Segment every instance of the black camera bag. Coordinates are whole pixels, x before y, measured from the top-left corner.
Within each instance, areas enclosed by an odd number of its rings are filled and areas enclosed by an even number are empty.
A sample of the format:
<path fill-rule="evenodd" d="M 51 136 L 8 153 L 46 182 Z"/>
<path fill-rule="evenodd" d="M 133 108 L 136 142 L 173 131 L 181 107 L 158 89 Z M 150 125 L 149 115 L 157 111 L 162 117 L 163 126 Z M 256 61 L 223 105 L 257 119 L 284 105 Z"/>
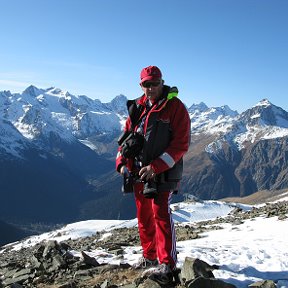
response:
<path fill-rule="evenodd" d="M 144 141 L 144 136 L 136 132 L 131 132 L 128 136 L 123 142 L 121 146 L 122 146 L 121 152 L 124 158 L 133 158 L 139 155 L 143 147 Z"/>

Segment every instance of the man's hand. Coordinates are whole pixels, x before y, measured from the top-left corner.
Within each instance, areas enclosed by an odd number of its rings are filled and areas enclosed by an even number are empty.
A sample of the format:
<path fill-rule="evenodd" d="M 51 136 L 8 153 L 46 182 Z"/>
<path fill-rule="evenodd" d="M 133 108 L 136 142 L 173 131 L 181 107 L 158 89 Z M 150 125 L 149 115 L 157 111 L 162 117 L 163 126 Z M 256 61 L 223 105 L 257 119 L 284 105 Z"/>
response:
<path fill-rule="evenodd" d="M 145 166 L 139 171 L 139 175 L 141 179 L 141 180 L 145 181 L 146 179 L 146 181 L 150 179 L 153 179 L 156 175 L 154 171 L 151 166 L 152 165 L 147 165 L 149 166 Z"/>
<path fill-rule="evenodd" d="M 120 171 L 120 172 L 122 175 L 127 174 L 129 174 L 129 172 L 126 166 L 125 165 L 121 166 Z"/>

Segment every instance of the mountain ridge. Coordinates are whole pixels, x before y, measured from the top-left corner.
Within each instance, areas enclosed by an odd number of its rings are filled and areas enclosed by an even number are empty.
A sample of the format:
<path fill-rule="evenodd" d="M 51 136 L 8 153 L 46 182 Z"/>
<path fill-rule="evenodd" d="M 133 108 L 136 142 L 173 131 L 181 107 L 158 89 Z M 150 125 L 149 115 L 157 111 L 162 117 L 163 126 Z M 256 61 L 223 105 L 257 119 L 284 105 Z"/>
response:
<path fill-rule="evenodd" d="M 104 219 L 129 219 L 136 213 L 133 197 L 123 196 L 120 192 L 122 178 L 115 171 L 114 161 L 117 151 L 117 140 L 127 116 L 126 105 L 127 98 L 120 94 L 106 104 L 97 99 L 93 100 L 84 95 L 75 96 L 66 91 L 53 87 L 42 89 L 31 85 L 22 93 L 0 92 L 0 164 L 0 180 L 2 187 L 4 208 L 0 214 L 0 219 L 9 218 L 12 203 L 8 195 L 18 195 L 30 205 L 30 214 L 20 204 L 16 213 L 20 219 L 33 218 L 49 222 L 52 218 L 46 213 L 44 218 L 39 216 L 39 211 L 45 211 L 45 204 L 38 195 L 51 195 L 50 199 L 43 197 L 52 206 L 55 198 L 66 204 L 67 211 L 56 204 L 57 219 L 52 220 L 60 223 L 74 220 L 104 217 Z M 254 106 L 239 114 L 226 105 L 219 107 L 209 107 L 204 103 L 194 104 L 188 109 L 191 121 L 191 144 L 188 152 L 184 158 L 184 172 L 179 195 L 175 196 L 175 201 L 183 200 L 186 194 L 191 194 L 201 199 L 217 199 L 227 197 L 246 196 L 259 190 L 278 190 L 288 187 L 287 176 L 288 170 L 288 113 L 280 107 L 274 105 L 265 98 Z M 109 204 L 113 209 L 105 209 Z"/>
<path fill-rule="evenodd" d="M 88 140 L 96 135 L 107 134 L 115 135 L 120 132 L 124 121 L 127 116 L 126 105 L 127 98 L 121 94 L 115 97 L 109 103 L 103 103 L 98 99 L 92 99 L 83 95 L 75 96 L 66 91 L 53 87 L 44 89 L 31 85 L 25 89 L 22 93 L 12 93 L 9 91 L 4 91 L 0 92 L 0 104 L 3 104 L 0 113 L 0 117 L 11 122 L 14 127 L 25 137 L 34 140 L 39 136 L 44 134 L 48 134 L 52 131 L 61 134 L 62 139 L 65 135 L 67 141 L 78 140 Z M 227 134 L 226 139 L 231 138 L 238 146 L 241 150 L 242 143 L 248 140 L 253 141 L 253 135 L 257 135 L 268 138 L 279 137 L 288 135 L 288 112 L 274 105 L 265 98 L 255 105 L 240 114 L 236 111 L 232 110 L 226 105 L 219 107 L 208 107 L 205 103 L 193 104 L 188 110 L 191 121 L 191 129 L 192 135 L 197 135 L 201 133 L 206 133 L 210 134 L 217 133 Z M 271 126 L 275 126 L 274 133 L 274 137 L 271 131 Z"/>

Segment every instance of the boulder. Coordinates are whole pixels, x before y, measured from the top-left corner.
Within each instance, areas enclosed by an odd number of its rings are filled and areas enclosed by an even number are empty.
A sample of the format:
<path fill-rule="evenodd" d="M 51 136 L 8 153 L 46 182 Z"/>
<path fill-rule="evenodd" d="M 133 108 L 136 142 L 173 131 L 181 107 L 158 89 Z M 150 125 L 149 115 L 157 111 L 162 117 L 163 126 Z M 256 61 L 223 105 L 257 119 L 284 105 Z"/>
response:
<path fill-rule="evenodd" d="M 237 288 L 237 287 L 229 283 L 227 283 L 221 280 L 213 278 L 205 278 L 201 276 L 185 284 L 187 285 L 184 285 L 188 288 Z"/>
<path fill-rule="evenodd" d="M 205 278 L 214 278 L 214 276 L 212 272 L 216 267 L 217 266 L 212 266 L 205 262 L 201 260 L 196 258 L 186 257 L 182 268 L 180 276 L 182 280 L 182 284 L 195 279 L 198 277 L 202 276 Z"/>
<path fill-rule="evenodd" d="M 249 287 L 265 288 L 275 288 L 277 287 L 275 283 L 271 280 L 262 280 L 264 281 L 260 281 L 250 284 Z"/>
<path fill-rule="evenodd" d="M 186 257 L 180 274 L 180 280 L 182 284 L 189 288 L 237 288 L 233 285 L 225 282 L 221 280 L 215 279 L 212 270 L 219 269 L 218 265 L 211 265 L 201 260 L 196 258 Z"/>

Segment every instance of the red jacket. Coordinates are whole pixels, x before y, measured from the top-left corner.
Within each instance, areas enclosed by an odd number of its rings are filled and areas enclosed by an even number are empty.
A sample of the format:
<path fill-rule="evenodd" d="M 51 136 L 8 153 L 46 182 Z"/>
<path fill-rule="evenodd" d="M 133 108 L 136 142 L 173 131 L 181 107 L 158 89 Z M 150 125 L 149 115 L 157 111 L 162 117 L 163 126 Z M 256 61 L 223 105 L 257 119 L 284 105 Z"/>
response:
<path fill-rule="evenodd" d="M 157 175 L 165 175 L 165 181 L 178 183 L 182 176 L 183 162 L 182 156 L 188 151 L 190 140 L 190 119 L 186 108 L 182 102 L 176 97 L 178 92 L 176 87 L 171 88 L 165 85 L 163 89 L 163 95 L 148 113 L 144 123 L 144 136 L 145 138 L 143 150 L 143 166 L 150 164 Z M 145 114 L 147 97 L 144 95 L 138 99 L 127 102 L 129 116 L 126 121 L 124 131 L 130 131 L 133 124 L 137 123 L 141 115 Z M 121 147 L 119 147 L 116 162 L 116 168 L 119 172 L 122 165 L 126 165 L 129 171 L 133 171 L 135 168 L 133 165 L 135 159 L 126 159 L 121 154 Z M 164 184 L 164 189 L 168 188 Z M 133 129 L 136 130 L 138 126 Z"/>

